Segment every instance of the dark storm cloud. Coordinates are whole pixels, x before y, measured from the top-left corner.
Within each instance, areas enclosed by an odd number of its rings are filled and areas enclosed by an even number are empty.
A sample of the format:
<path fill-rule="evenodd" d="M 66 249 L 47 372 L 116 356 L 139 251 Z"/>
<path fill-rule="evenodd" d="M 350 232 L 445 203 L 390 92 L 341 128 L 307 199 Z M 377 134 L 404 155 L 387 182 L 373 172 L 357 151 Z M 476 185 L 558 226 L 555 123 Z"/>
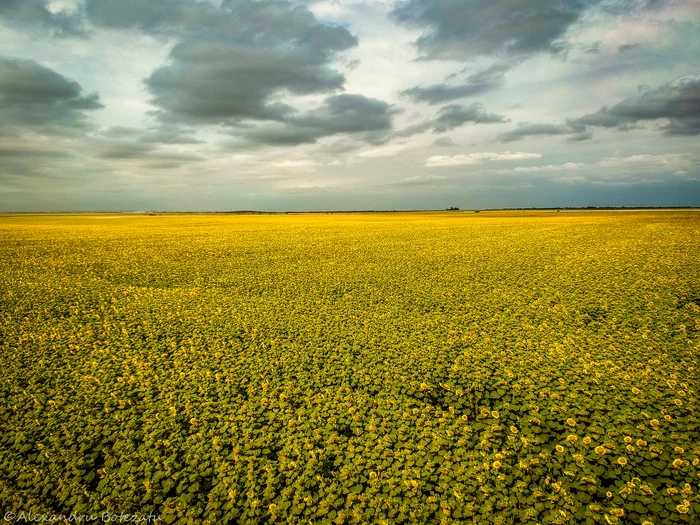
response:
<path fill-rule="evenodd" d="M 329 65 L 336 54 L 357 45 L 357 39 L 343 27 L 321 23 L 306 7 L 283 0 L 260 1 L 246 0 L 226 0 L 219 6 L 210 3 L 179 0 L 127 0 L 119 2 L 104 0 L 88 0 L 85 8 L 89 21 L 103 26 L 137 30 L 152 34 L 173 37 L 178 39 L 170 54 L 169 63 L 153 72 L 146 82 L 154 103 L 158 108 L 156 115 L 164 122 L 173 123 L 240 125 L 243 120 L 281 121 L 294 112 L 293 108 L 275 99 L 282 94 L 303 95 L 332 92 L 343 88 L 345 77 Z"/>
<path fill-rule="evenodd" d="M 383 131 L 391 128 L 391 117 L 393 111 L 390 105 L 383 101 L 355 94 L 342 94 L 328 98 L 323 106 L 311 111 L 296 119 L 291 120 L 291 123 L 321 129 L 330 134 L 339 133 L 348 133 L 372 131 Z"/>
<path fill-rule="evenodd" d="M 567 135 L 573 133 L 572 128 L 564 124 L 529 123 L 518 123 L 515 129 L 501 134 L 499 139 L 503 142 L 508 142 L 520 140 L 530 136 L 546 136 Z"/>
<path fill-rule="evenodd" d="M 0 0 L 0 21 L 15 27 L 42 32 L 48 31 L 51 36 L 84 36 L 86 32 L 82 29 L 80 16 L 76 13 L 57 12 L 53 13 L 48 9 L 46 0 Z"/>
<path fill-rule="evenodd" d="M 500 135 L 501 142 L 509 142 L 523 139 L 530 136 L 547 136 L 566 135 L 568 141 L 582 141 L 592 138 L 592 127 L 613 128 L 619 131 L 634 129 L 641 123 L 659 120 L 669 120 L 659 128 L 668 136 L 692 136 L 700 134 L 700 75 L 684 77 L 654 89 L 641 90 L 637 97 L 626 99 L 611 107 L 604 107 L 597 111 L 578 118 L 570 119 L 561 124 L 519 123 L 516 128 Z"/>
<path fill-rule="evenodd" d="M 317 56 L 316 52 L 302 49 L 270 49 L 238 46 L 227 42 L 209 42 L 199 40 L 183 42 L 175 46 L 171 53 L 172 63 L 155 71 L 146 82 L 153 97 L 153 101 L 160 109 L 162 119 L 194 123 L 235 124 L 242 119 L 265 120 L 281 120 L 293 110 L 288 104 L 270 101 L 272 96 L 284 90 L 296 94 L 309 94 L 334 90 L 342 87 L 345 77 L 326 66 L 326 58 Z"/>
<path fill-rule="evenodd" d="M 455 85 L 443 83 L 424 87 L 417 86 L 400 92 L 415 101 L 436 104 L 473 96 L 497 89 L 503 86 L 505 73 L 512 68 L 512 64 L 508 63 L 498 63 L 472 74 L 467 77 L 464 83 Z"/>
<path fill-rule="evenodd" d="M 15 60 L 0 57 L 0 128 L 10 128 L 19 132 L 28 130 L 45 133 L 65 133 L 88 127 L 85 117 L 86 112 L 98 109 L 102 107 L 96 94 L 85 94 L 78 83 L 64 76 L 31 60 Z"/>
<path fill-rule="evenodd" d="M 408 127 L 395 134 L 400 137 L 407 137 L 419 133 L 430 131 L 434 133 L 441 133 L 450 131 L 468 123 L 479 124 L 504 123 L 509 121 L 505 116 L 486 112 L 480 103 L 474 103 L 467 106 L 452 104 L 445 106 L 439 110 L 437 117 Z"/>
<path fill-rule="evenodd" d="M 669 123 L 661 127 L 666 135 L 700 135 L 700 75 L 680 78 L 673 82 L 661 86 L 656 89 L 643 92 L 637 97 L 624 100 L 611 107 L 603 107 L 598 111 L 569 121 L 570 125 L 578 127 L 597 127 L 616 128 L 622 130 L 627 129 L 641 122 L 668 119 Z"/>
<path fill-rule="evenodd" d="M 344 50 L 357 44 L 357 40 L 344 28 L 319 22 L 307 8 L 285 0 L 225 0 L 218 6 L 206 1 L 173 0 L 86 0 L 85 12 L 87 17 L 92 23 L 106 27 L 137 30 L 147 33 L 178 37 L 207 37 L 235 42 L 265 46 L 288 42 L 317 49 L 322 54 Z"/>
<path fill-rule="evenodd" d="M 407 0 L 397 5 L 393 12 L 394 17 L 402 23 L 425 30 L 415 43 L 425 58 L 469 59 L 479 55 L 500 55 L 525 56 L 542 51 L 557 52 L 561 50 L 561 39 L 568 28 L 579 19 L 588 8 L 599 4 L 601 0 L 569 0 L 553 2 L 549 0 L 504 0 L 500 1 L 478 0 Z"/>
<path fill-rule="evenodd" d="M 343 134 L 365 134 L 365 141 L 376 142 L 379 136 L 391 130 L 394 110 L 390 105 L 383 101 L 354 94 L 341 94 L 327 98 L 322 106 L 311 111 L 286 115 L 282 121 L 270 125 L 257 127 L 251 130 L 243 129 L 241 133 L 247 141 L 260 144 L 283 146 L 316 142 L 321 137 Z"/>

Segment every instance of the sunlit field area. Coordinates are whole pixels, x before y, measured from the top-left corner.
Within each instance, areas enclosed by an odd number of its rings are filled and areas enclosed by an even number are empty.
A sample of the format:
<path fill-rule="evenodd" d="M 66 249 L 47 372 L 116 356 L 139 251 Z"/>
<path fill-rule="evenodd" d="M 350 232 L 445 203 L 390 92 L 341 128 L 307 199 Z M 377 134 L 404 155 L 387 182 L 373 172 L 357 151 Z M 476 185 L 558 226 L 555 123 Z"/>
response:
<path fill-rule="evenodd" d="M 0 507 L 46 514 L 154 513 L 161 523 L 411 524 L 416 523 L 670 524 L 699 522 L 700 428 L 700 211 L 601 212 L 564 211 L 269 215 L 0 215 Z"/>

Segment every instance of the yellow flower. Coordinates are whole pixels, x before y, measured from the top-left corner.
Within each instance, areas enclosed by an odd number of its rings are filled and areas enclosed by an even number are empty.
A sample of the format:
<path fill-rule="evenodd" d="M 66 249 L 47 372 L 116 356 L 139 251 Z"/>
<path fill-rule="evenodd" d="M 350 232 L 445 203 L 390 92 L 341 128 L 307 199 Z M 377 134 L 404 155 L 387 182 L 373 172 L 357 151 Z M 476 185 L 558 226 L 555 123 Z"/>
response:
<path fill-rule="evenodd" d="M 613 497 L 613 493 L 611 491 L 607 491 L 606 494 L 607 498 L 611 498 Z"/>
<path fill-rule="evenodd" d="M 574 426 L 576 425 L 576 421 L 574 419 L 568 418 L 566 421 L 566 423 L 570 426 Z"/>
<path fill-rule="evenodd" d="M 624 509 L 618 508 L 614 509 L 612 509 L 610 510 L 610 514 L 616 517 L 621 517 L 625 515 Z"/>
<path fill-rule="evenodd" d="M 672 416 L 669 415 L 665 415 L 664 418 L 666 421 L 670 421 L 672 420 Z"/>
<path fill-rule="evenodd" d="M 516 426 L 512 426 L 511 425 L 510 430 L 513 434 L 517 434 L 519 431 Z"/>
<path fill-rule="evenodd" d="M 577 437 L 577 436 L 572 434 L 567 436 L 566 441 L 572 443 L 576 442 L 578 438 Z"/>
<path fill-rule="evenodd" d="M 556 445 L 555 449 L 556 449 L 557 452 L 562 453 L 565 451 L 564 447 L 560 445 Z"/>
<path fill-rule="evenodd" d="M 658 427 L 660 423 L 658 419 L 653 419 L 650 421 L 650 425 L 653 427 Z"/>
<path fill-rule="evenodd" d="M 681 459 L 675 459 L 672 464 L 674 468 L 679 468 L 685 465 L 685 462 Z"/>
<path fill-rule="evenodd" d="M 688 500 L 684 500 L 683 503 L 676 506 L 676 510 L 681 514 L 686 514 L 689 512 L 690 508 L 690 504 Z"/>
<path fill-rule="evenodd" d="M 623 466 L 627 465 L 628 461 L 627 459 L 623 457 L 619 457 L 617 460 L 617 463 L 622 466 Z"/>
<path fill-rule="evenodd" d="M 632 442 L 632 438 L 629 436 L 625 436 L 624 438 L 624 442 L 629 444 L 630 443 Z"/>
<path fill-rule="evenodd" d="M 643 447 L 647 445 L 647 442 L 645 440 L 639 439 L 638 441 L 637 439 L 637 444 L 639 447 Z"/>
<path fill-rule="evenodd" d="M 377 477 L 377 473 L 373 471 L 369 473 L 369 477 L 373 479 L 375 479 Z"/>
<path fill-rule="evenodd" d="M 644 520 L 646 521 L 643 521 L 641 525 L 654 525 L 654 523 L 648 520 Z"/>
<path fill-rule="evenodd" d="M 275 512 L 276 508 L 277 508 L 276 504 L 273 503 L 268 506 L 268 510 L 271 512 Z"/>
<path fill-rule="evenodd" d="M 627 451 L 630 452 L 634 452 L 635 450 L 634 446 L 632 445 L 627 445 L 626 448 Z"/>
<path fill-rule="evenodd" d="M 575 454 L 573 457 L 576 462 L 580 464 L 581 463 L 583 463 L 584 459 L 584 457 L 583 456 L 579 454 Z"/>
<path fill-rule="evenodd" d="M 492 465 L 494 469 L 499 469 L 502 465 L 503 464 L 499 461 L 494 461 Z"/>
<path fill-rule="evenodd" d="M 498 411 L 493 411 L 492 410 L 491 415 L 493 418 L 497 419 L 501 416 L 500 415 Z"/>
<path fill-rule="evenodd" d="M 674 449 L 676 453 L 681 454 L 682 454 L 686 451 L 681 447 L 675 447 Z"/>
<path fill-rule="evenodd" d="M 604 455 L 607 451 L 605 447 L 601 446 L 598 446 L 594 449 L 597 454 Z"/>
<path fill-rule="evenodd" d="M 592 441 L 590 437 L 587 436 L 583 438 L 583 443 L 587 445 L 591 443 L 591 441 Z"/>

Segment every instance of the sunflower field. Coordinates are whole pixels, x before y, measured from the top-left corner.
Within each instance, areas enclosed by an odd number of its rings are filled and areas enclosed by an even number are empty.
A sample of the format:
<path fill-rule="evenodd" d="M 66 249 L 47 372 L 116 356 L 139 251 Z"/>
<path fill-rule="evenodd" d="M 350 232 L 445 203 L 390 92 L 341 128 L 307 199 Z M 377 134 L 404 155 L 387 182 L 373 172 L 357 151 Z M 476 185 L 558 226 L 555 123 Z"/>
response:
<path fill-rule="evenodd" d="M 208 524 L 653 524 L 700 523 L 700 211 L 596 212 L 485 212 L 270 215 L 4 215 L 0 223 L 0 510 L 41 514 L 155 513 L 159 523 Z"/>

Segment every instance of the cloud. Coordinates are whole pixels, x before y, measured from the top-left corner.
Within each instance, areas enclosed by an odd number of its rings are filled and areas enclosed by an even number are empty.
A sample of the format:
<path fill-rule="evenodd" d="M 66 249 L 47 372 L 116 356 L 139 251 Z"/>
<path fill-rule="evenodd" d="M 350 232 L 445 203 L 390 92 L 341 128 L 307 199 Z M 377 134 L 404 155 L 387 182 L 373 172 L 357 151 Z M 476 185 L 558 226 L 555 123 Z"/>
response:
<path fill-rule="evenodd" d="M 508 142 L 520 140 L 529 136 L 553 136 L 570 134 L 572 131 L 569 126 L 562 124 L 532 123 L 525 122 L 517 124 L 515 129 L 502 133 L 499 138 L 503 142 Z"/>
<path fill-rule="evenodd" d="M 509 122 L 505 116 L 486 112 L 480 103 L 473 103 L 468 106 L 453 104 L 445 106 L 438 111 L 437 117 L 408 127 L 398 132 L 396 136 L 405 137 L 428 131 L 435 133 L 441 133 L 453 130 L 467 123 L 482 124 L 500 123 Z"/>
<path fill-rule="evenodd" d="M 569 0 L 565 2 L 553 2 L 549 0 L 532 0 L 525 2 L 517 0 L 506 0 L 494 2 L 479 0 L 408 0 L 398 4 L 392 14 L 398 22 L 424 30 L 415 44 L 425 58 L 468 60 L 480 55 L 501 56 L 525 56 L 544 51 L 559 52 L 562 48 L 562 39 L 567 29 L 580 19 L 587 9 L 598 4 L 600 0 Z"/>
<path fill-rule="evenodd" d="M 163 127 L 146 129 L 117 126 L 113 126 L 102 131 L 101 136 L 108 138 L 130 138 L 149 143 L 172 144 L 200 144 L 204 141 L 199 140 L 190 133 L 174 128 L 169 128 Z"/>
<path fill-rule="evenodd" d="M 0 57 L 0 128 L 10 129 L 20 132 L 29 131 L 42 133 L 65 134 L 89 128 L 89 124 L 86 118 L 87 112 L 102 108 L 97 94 L 85 94 L 78 83 L 32 60 L 16 60 Z"/>
<path fill-rule="evenodd" d="M 394 112 L 389 104 L 383 101 L 356 94 L 341 94 L 327 98 L 324 105 L 314 110 L 308 112 L 298 117 L 290 118 L 289 123 L 296 126 L 307 127 L 322 130 L 324 135 L 340 133 L 355 133 L 373 131 L 378 132 L 392 129 L 391 117 Z"/>
<path fill-rule="evenodd" d="M 326 98 L 322 105 L 306 112 L 288 112 L 279 122 L 263 124 L 252 128 L 245 127 L 233 130 L 234 135 L 249 143 L 261 145 L 285 146 L 312 143 L 323 137 L 341 134 L 362 134 L 369 142 L 378 134 L 380 135 L 392 129 L 392 116 L 394 111 L 390 105 L 383 101 L 355 94 L 341 94 Z"/>
<path fill-rule="evenodd" d="M 654 89 L 640 89 L 637 97 L 626 99 L 610 107 L 605 106 L 596 112 L 568 120 L 561 124 L 531 123 L 519 123 L 516 128 L 500 135 L 500 142 L 509 142 L 523 139 L 530 136 L 545 136 L 568 135 L 568 141 L 589 140 L 592 136 L 592 128 L 598 127 L 607 128 L 614 128 L 621 132 L 632 129 L 643 121 L 669 120 L 659 128 L 668 136 L 694 136 L 700 134 L 700 75 L 683 77 Z"/>
<path fill-rule="evenodd" d="M 171 53 L 171 63 L 155 71 L 146 81 L 149 90 L 153 96 L 152 102 L 159 108 L 159 116 L 162 120 L 198 124 L 218 124 L 237 125 L 242 119 L 282 121 L 293 109 L 287 104 L 271 100 L 273 96 L 283 91 L 301 95 L 332 91 L 342 87 L 344 80 L 343 75 L 325 66 L 326 58 L 308 50 L 290 49 L 273 50 L 249 47 L 245 48 L 228 42 L 185 41 L 177 44 Z"/>
<path fill-rule="evenodd" d="M 82 23 L 79 13 L 62 10 L 55 12 L 49 9 L 49 2 L 45 0 L 0 0 L 0 20 L 5 22 L 12 26 L 41 33 L 48 31 L 49 35 L 59 37 L 84 36 L 87 34 L 82 27 Z"/>
<path fill-rule="evenodd" d="M 450 147 L 457 146 L 458 144 L 448 137 L 441 137 L 436 139 L 433 143 L 434 146 L 439 147 Z"/>
<path fill-rule="evenodd" d="M 374 159 L 395 157 L 406 151 L 406 146 L 402 144 L 392 144 L 363 151 L 358 153 L 357 157 L 364 159 Z"/>
<path fill-rule="evenodd" d="M 243 120 L 279 121 L 292 112 L 294 108 L 277 100 L 279 94 L 305 95 L 331 92 L 342 88 L 346 78 L 330 65 L 336 54 L 357 45 L 357 39 L 343 27 L 319 22 L 306 7 L 282 0 L 259 2 L 251 0 L 226 0 L 219 6 L 206 2 L 127 0 L 117 3 L 105 0 L 88 0 L 85 9 L 88 18 L 92 23 L 114 28 L 135 30 L 176 39 L 167 64 L 155 70 L 145 82 L 157 109 L 156 115 L 164 122 L 237 125 Z"/>
<path fill-rule="evenodd" d="M 449 178 L 442 175 L 429 174 L 425 175 L 420 175 L 408 177 L 386 183 L 385 186 L 432 186 L 437 183 L 449 180 Z"/>
<path fill-rule="evenodd" d="M 298 159 L 294 160 L 289 160 L 277 161 L 272 163 L 272 167 L 279 169 L 297 171 L 310 172 L 314 171 L 319 166 L 318 162 L 310 159 Z"/>
<path fill-rule="evenodd" d="M 506 161 L 525 160 L 541 158 L 543 156 L 538 153 L 514 152 L 507 151 L 502 153 L 488 152 L 482 152 L 467 154 L 462 154 L 451 156 L 443 156 L 439 155 L 430 157 L 426 159 L 425 166 L 429 168 L 438 167 L 446 167 L 470 165 L 479 164 L 485 161 Z"/>
<path fill-rule="evenodd" d="M 107 0 L 86 0 L 85 14 L 91 22 L 100 26 L 138 31 L 175 40 L 167 63 L 154 71 L 145 81 L 153 104 L 157 108 L 153 113 L 164 125 L 209 126 L 227 125 L 238 140 L 255 145 L 292 146 L 315 142 L 321 137 L 338 134 L 364 134 L 365 140 L 374 140 L 371 134 L 380 134 L 391 129 L 391 109 L 384 101 L 353 94 L 335 94 L 344 88 L 345 76 L 333 67 L 338 54 L 357 46 L 358 40 L 343 26 L 321 22 L 303 3 L 280 0 L 225 0 L 221 3 L 148 0 L 125 0 L 116 4 Z M 316 109 L 301 111 L 294 107 L 294 96 L 330 94 Z"/>
<path fill-rule="evenodd" d="M 513 169 L 514 172 L 525 173 L 552 172 L 566 171 L 577 170 L 585 167 L 587 165 L 582 163 L 577 163 L 569 162 L 564 164 L 556 165 L 533 166 L 531 167 L 517 167 Z"/>
<path fill-rule="evenodd" d="M 598 166 L 610 168 L 627 167 L 679 167 L 691 164 L 687 154 L 667 154 L 657 155 L 643 154 L 641 155 L 635 155 L 624 157 L 609 157 L 604 159 L 597 163 Z"/>
<path fill-rule="evenodd" d="M 404 95 L 417 102 L 425 102 L 431 104 L 437 104 L 451 101 L 457 99 L 469 97 L 497 89 L 503 86 L 505 73 L 513 66 L 510 63 L 500 62 L 469 75 L 464 83 L 455 85 L 450 85 L 445 83 L 437 84 L 426 87 L 414 87 L 400 92 Z"/>
<path fill-rule="evenodd" d="M 452 130 L 467 123 L 499 123 L 508 122 L 504 116 L 486 112 L 480 104 L 475 103 L 468 106 L 450 105 L 441 108 L 436 119 L 432 123 L 433 130 L 438 133 Z"/>
<path fill-rule="evenodd" d="M 99 141 L 92 152 L 97 158 L 114 160 L 119 159 L 127 159 L 142 158 L 147 154 L 155 150 L 157 146 L 153 144 L 149 144 L 141 142 L 129 141 Z"/>
<path fill-rule="evenodd" d="M 603 107 L 597 112 L 588 114 L 568 122 L 571 127 L 595 127 L 616 128 L 622 130 L 628 129 L 640 122 L 668 119 L 668 123 L 661 128 L 667 136 L 692 136 L 700 134 L 700 75 L 683 77 L 655 89 L 642 92 L 638 97 L 625 99 L 611 107 Z"/>

